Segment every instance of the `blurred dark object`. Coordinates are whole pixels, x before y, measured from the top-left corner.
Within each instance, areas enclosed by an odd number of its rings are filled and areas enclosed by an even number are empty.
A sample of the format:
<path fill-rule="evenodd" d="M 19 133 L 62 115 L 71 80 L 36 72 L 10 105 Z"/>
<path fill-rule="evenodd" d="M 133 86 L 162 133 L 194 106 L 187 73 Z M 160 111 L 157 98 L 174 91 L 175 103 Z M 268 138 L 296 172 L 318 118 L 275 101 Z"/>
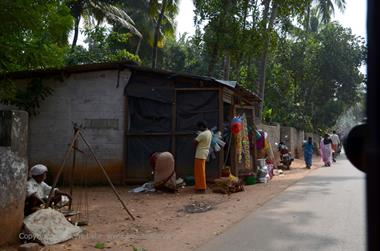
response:
<path fill-rule="evenodd" d="M 347 136 L 343 141 L 344 150 L 349 161 L 357 168 L 363 172 L 366 172 L 365 153 L 366 141 L 368 138 L 367 134 L 368 132 L 368 125 L 366 123 L 355 126 L 354 129 L 353 127 Z"/>
<path fill-rule="evenodd" d="M 376 0 L 367 0 L 367 41 L 368 47 L 367 70 L 367 101 L 368 135 L 369 135 L 365 151 L 365 159 L 367 164 L 366 181 L 366 191 L 367 195 L 366 199 L 367 203 L 367 250 L 372 251 L 376 251 L 380 250 L 380 240 L 379 236 L 380 228 L 380 210 L 379 195 L 378 191 L 380 187 L 379 179 L 380 175 L 379 163 L 380 149 L 380 109 L 378 108 L 380 105 L 380 85 L 379 87 L 380 79 L 379 63 L 380 53 L 379 46 L 380 42 L 379 35 L 380 19 L 378 15 L 380 10 L 380 1 Z"/>

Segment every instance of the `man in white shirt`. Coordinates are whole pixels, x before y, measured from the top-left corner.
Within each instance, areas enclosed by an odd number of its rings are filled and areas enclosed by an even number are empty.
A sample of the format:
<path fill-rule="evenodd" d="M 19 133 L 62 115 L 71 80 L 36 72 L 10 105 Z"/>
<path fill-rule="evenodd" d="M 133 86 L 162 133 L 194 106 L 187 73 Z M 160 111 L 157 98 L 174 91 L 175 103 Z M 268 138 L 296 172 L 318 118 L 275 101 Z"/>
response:
<path fill-rule="evenodd" d="M 45 183 L 44 181 L 46 178 L 46 174 L 48 170 L 45 165 L 38 164 L 31 168 L 30 173 L 31 178 L 27 181 L 26 192 L 25 211 L 25 215 L 29 215 L 35 211 L 47 202 L 48 202 L 48 198 L 52 187 Z M 68 202 L 72 198 L 66 193 L 61 192 L 56 188 L 55 188 L 52 195 L 53 196 L 51 202 L 55 204 L 55 205 L 59 204 L 62 206 Z"/>
<path fill-rule="evenodd" d="M 340 144 L 340 140 L 338 135 L 337 135 L 335 130 L 334 129 L 333 133 L 330 138 L 332 142 L 333 156 L 332 154 L 333 158 L 333 162 L 336 162 L 336 156 L 339 144 Z"/>
<path fill-rule="evenodd" d="M 195 183 L 194 187 L 196 192 L 204 193 L 206 190 L 206 175 L 205 171 L 206 165 L 206 161 L 209 153 L 209 149 L 211 144 L 212 135 L 211 131 L 207 128 L 207 124 L 203 121 L 199 121 L 197 124 L 198 129 L 201 131 L 195 139 L 194 142 L 196 149 L 194 164 L 194 175 Z"/>

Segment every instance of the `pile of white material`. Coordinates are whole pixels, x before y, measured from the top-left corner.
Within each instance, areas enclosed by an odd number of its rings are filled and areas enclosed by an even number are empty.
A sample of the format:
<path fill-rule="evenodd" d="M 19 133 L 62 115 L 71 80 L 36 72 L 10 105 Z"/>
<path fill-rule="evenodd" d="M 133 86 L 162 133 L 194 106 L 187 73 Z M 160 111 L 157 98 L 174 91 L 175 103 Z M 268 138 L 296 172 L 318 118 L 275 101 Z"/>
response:
<path fill-rule="evenodd" d="M 47 209 L 41 209 L 30 215 L 25 218 L 24 221 L 25 230 L 34 237 L 39 240 L 42 244 L 47 245 L 52 245 L 69 240 L 79 235 L 83 230 L 79 227 L 73 225 L 67 221 L 63 214 L 55 210 L 49 208 Z"/>

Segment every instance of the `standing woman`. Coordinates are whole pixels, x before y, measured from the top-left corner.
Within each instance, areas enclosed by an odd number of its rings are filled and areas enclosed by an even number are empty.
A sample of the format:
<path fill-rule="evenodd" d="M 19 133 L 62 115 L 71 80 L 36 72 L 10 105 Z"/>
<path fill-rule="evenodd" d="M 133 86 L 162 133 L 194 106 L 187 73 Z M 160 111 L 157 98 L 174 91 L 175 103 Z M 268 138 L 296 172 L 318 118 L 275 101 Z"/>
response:
<path fill-rule="evenodd" d="M 332 154 L 332 142 L 328 134 L 325 134 L 320 143 L 320 147 L 321 155 L 325 167 L 329 167 L 331 166 Z"/>
<path fill-rule="evenodd" d="M 311 136 L 310 138 L 309 136 L 307 142 L 305 142 L 304 147 L 304 159 L 306 164 L 306 168 L 310 169 L 312 165 L 312 159 L 314 147 L 313 144 Z"/>
<path fill-rule="evenodd" d="M 197 124 L 198 129 L 200 132 L 196 138 L 195 137 L 194 143 L 196 150 L 194 164 L 195 191 L 199 193 L 204 193 L 206 190 L 206 174 L 205 170 L 206 166 L 206 162 L 209 152 L 212 136 L 211 131 L 209 130 L 205 121 L 199 121 Z"/>

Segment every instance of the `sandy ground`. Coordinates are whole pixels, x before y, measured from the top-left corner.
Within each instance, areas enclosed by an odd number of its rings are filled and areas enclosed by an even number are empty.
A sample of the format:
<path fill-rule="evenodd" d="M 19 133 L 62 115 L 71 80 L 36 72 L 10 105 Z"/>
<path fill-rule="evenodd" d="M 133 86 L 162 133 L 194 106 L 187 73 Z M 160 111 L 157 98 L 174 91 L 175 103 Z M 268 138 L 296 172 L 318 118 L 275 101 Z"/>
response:
<path fill-rule="evenodd" d="M 84 228 L 84 234 L 77 238 L 64 243 L 44 248 L 43 250 L 100 250 L 95 247 L 98 242 L 104 244 L 104 249 L 113 250 L 133 250 L 133 247 L 142 248 L 148 251 L 193 250 L 239 221 L 291 185 L 321 165 L 319 159 L 315 157 L 313 169 L 306 169 L 303 160 L 295 160 L 290 171 L 285 171 L 283 176 L 275 176 L 268 184 L 257 184 L 245 187 L 245 191 L 228 195 L 212 193 L 209 189 L 206 194 L 194 194 L 192 187 L 185 187 L 176 194 L 154 193 L 143 193 L 135 194 L 127 192 L 132 187 L 121 187 L 117 188 L 128 208 L 136 218 L 135 222 L 130 219 L 109 187 L 95 187 L 88 193 L 89 199 L 89 225 Z M 213 206 L 212 210 L 202 213 L 189 214 L 184 211 L 184 206 L 195 202 L 204 202 Z M 6 250 L 14 250 L 12 247 Z"/>

